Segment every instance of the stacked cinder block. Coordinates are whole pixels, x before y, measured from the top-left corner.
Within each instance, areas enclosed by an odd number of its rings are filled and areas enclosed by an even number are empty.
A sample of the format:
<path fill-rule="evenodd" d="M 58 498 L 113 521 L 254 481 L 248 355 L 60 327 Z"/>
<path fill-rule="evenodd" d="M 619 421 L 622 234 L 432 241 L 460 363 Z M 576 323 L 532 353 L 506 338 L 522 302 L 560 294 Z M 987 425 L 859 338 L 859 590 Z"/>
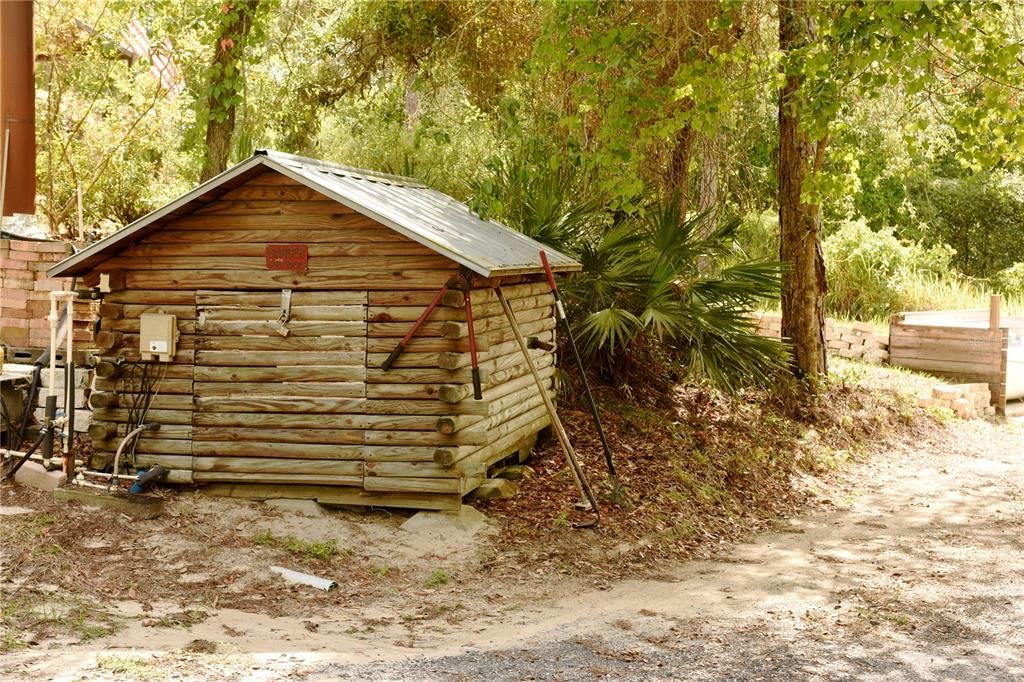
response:
<path fill-rule="evenodd" d="M 991 404 L 991 393 L 988 383 L 968 383 L 966 384 L 939 384 L 933 387 L 930 396 L 920 398 L 919 403 L 922 407 L 943 407 L 949 409 L 958 417 L 962 419 L 976 419 L 994 415 L 996 410 Z"/>
<path fill-rule="evenodd" d="M 75 419 L 74 428 L 77 433 L 85 433 L 91 423 L 92 412 L 88 405 L 88 398 L 94 378 L 93 370 L 82 367 L 76 367 L 75 372 L 74 394 L 75 406 Z M 64 408 L 65 368 L 57 368 L 55 375 L 55 383 L 51 384 L 49 370 L 44 368 L 41 373 L 41 386 L 38 392 L 34 415 L 41 424 L 45 418 L 45 406 L 51 385 L 55 386 L 58 397 L 58 408 Z"/>
<path fill-rule="evenodd" d="M 46 319 L 50 309 L 49 292 L 69 288 L 71 281 L 46 278 L 47 270 L 70 253 L 70 246 L 62 242 L 5 239 L 0 241 L 0 289 L 0 306 L 0 343 L 13 348 L 46 348 L 49 344 L 49 323 Z M 75 304 L 74 342 L 79 343 L 92 343 L 89 303 Z"/>
<path fill-rule="evenodd" d="M 876 364 L 888 362 L 888 337 L 877 333 L 871 325 L 860 322 L 841 324 L 829 317 L 826 321 L 826 337 L 827 347 L 830 352 L 845 358 L 860 360 Z M 758 333 L 767 337 L 781 338 L 781 315 L 773 313 L 760 313 L 758 317 Z"/>

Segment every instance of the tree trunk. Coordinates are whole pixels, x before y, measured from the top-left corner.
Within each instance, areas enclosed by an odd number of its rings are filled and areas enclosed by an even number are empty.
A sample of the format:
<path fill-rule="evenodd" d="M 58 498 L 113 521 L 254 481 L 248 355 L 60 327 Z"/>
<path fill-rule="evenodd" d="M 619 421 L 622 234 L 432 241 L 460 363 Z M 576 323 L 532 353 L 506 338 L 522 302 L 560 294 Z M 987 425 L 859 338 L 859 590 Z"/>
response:
<path fill-rule="evenodd" d="M 224 87 L 224 81 L 226 77 L 234 81 L 240 78 L 241 73 L 225 74 L 225 67 L 233 63 L 238 70 L 254 15 L 260 0 L 243 0 L 230 8 L 238 10 L 238 18 L 223 27 L 215 42 L 214 69 L 209 87 L 211 92 L 208 98 L 208 113 L 203 164 L 199 181 L 205 181 L 224 171 L 227 167 L 230 155 L 232 138 L 235 129 L 236 111 L 237 106 L 235 102 L 224 103 L 229 96 L 241 91 L 241 86 Z M 216 86 L 220 88 L 219 96 L 214 96 L 213 90 Z"/>
<path fill-rule="evenodd" d="M 827 371 L 824 317 L 824 301 L 826 290 L 825 269 L 821 245 L 821 207 L 805 203 L 800 199 L 803 185 L 814 165 L 819 167 L 824 158 L 825 140 L 812 144 L 807 135 L 800 127 L 800 113 L 797 95 L 801 82 L 797 75 L 788 75 L 780 93 L 779 104 L 779 124 L 778 193 L 780 236 L 780 259 L 785 265 L 781 294 L 782 334 L 793 346 L 792 367 L 797 377 L 803 379 L 824 375 Z M 808 37 L 806 0 L 779 0 L 779 30 L 780 48 L 783 54 L 807 44 Z"/>
<path fill-rule="evenodd" d="M 669 178 L 669 184 L 677 194 L 681 216 L 684 220 L 689 207 L 689 170 L 693 146 L 693 129 L 687 125 L 676 134 L 675 145 L 672 152 L 668 172 Z"/>
<path fill-rule="evenodd" d="M 701 138 L 701 173 L 698 200 L 698 210 L 703 215 L 699 230 L 701 235 L 705 237 L 713 232 L 717 226 L 719 211 L 719 180 L 721 160 L 720 145 L 721 139 L 719 135 L 713 135 L 703 134 Z"/>
<path fill-rule="evenodd" d="M 419 119 L 420 109 L 421 95 L 416 89 L 416 81 L 419 71 L 418 66 L 414 63 L 409 63 L 406 67 L 404 90 L 404 116 L 405 114 L 404 126 L 407 131 L 412 131 Z"/>

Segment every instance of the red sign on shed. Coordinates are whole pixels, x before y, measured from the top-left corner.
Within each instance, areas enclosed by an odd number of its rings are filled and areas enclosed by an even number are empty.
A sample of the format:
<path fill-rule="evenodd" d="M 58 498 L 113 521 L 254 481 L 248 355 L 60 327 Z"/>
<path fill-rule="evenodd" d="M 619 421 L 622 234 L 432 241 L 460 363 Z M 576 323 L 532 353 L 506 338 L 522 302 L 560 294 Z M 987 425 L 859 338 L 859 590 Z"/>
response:
<path fill-rule="evenodd" d="M 267 270 L 283 270 L 304 272 L 308 270 L 308 247 L 304 244 L 271 244 L 266 246 L 265 254 Z"/>

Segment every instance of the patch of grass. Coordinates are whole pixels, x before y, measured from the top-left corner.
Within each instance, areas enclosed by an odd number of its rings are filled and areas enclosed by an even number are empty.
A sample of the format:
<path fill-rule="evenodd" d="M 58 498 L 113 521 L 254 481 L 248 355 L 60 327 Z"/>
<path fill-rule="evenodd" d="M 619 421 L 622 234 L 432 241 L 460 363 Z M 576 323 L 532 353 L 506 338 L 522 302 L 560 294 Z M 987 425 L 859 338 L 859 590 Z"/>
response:
<path fill-rule="evenodd" d="M 425 587 L 430 588 L 440 587 L 448 584 L 451 578 L 450 574 L 444 569 L 436 569 L 430 574 L 425 583 Z"/>
<path fill-rule="evenodd" d="M 382 578 L 387 577 L 391 571 L 391 567 L 387 565 L 382 565 L 380 566 L 371 566 L 368 570 L 369 574 Z"/>
<path fill-rule="evenodd" d="M 114 634 L 124 626 L 113 616 L 92 603 L 80 598 L 47 598 L 31 595 L 26 597 L 12 598 L 0 597 L 0 654 L 28 646 L 22 637 L 29 632 L 39 639 L 54 636 L 73 636 L 84 642 Z"/>
<path fill-rule="evenodd" d="M 327 560 L 338 554 L 340 550 L 335 539 L 331 539 L 323 541 L 309 541 L 298 538 L 293 535 L 276 536 L 268 530 L 264 530 L 253 535 L 251 540 L 255 545 L 266 546 L 282 549 L 292 554 L 318 560 Z"/>
<path fill-rule="evenodd" d="M 147 619 L 143 621 L 143 627 L 175 628 L 188 629 L 194 625 L 202 622 L 208 618 L 209 614 L 201 610 L 190 610 L 180 612 L 167 614 L 157 619 Z"/>
<path fill-rule="evenodd" d="M 118 675 L 129 675 L 131 679 L 150 680 L 165 679 L 164 673 L 154 669 L 149 661 L 140 656 L 117 654 L 98 654 L 96 658 L 96 668 Z"/>

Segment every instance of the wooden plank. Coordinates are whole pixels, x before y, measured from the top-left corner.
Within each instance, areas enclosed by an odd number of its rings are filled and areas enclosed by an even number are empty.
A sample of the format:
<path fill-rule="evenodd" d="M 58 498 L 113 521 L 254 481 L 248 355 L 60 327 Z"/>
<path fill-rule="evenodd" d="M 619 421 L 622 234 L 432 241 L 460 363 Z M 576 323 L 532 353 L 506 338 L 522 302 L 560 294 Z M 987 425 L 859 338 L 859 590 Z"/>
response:
<path fill-rule="evenodd" d="M 361 337 L 301 337 L 293 336 L 283 337 L 278 334 L 271 336 L 199 336 L 195 338 L 195 347 L 202 351 L 248 351 L 289 352 L 293 353 L 301 351 L 338 352 L 358 353 L 361 358 L 366 348 L 366 340 Z M 324 365 L 330 366 L 342 364 L 328 360 Z"/>
<path fill-rule="evenodd" d="M 197 209 L 191 214 L 196 216 L 217 215 L 281 215 L 285 214 L 314 215 L 341 215 L 355 213 L 349 208 L 332 200 L 283 201 L 275 200 L 218 200 Z"/>
<path fill-rule="evenodd" d="M 430 352 L 434 353 L 455 352 L 468 352 L 469 348 L 468 339 L 425 338 L 416 336 L 406 346 L 407 352 Z M 369 353 L 381 353 L 387 356 L 393 349 L 400 337 L 376 337 L 367 339 L 367 349 Z M 491 347 L 489 342 L 484 338 L 478 337 L 477 342 L 478 353 L 483 354 Z"/>
<path fill-rule="evenodd" d="M 281 293 L 233 291 L 200 290 L 195 293 L 195 304 L 201 306 L 229 306 L 276 307 L 280 305 Z M 365 305 L 367 300 L 367 291 L 299 291 L 291 293 L 291 302 L 292 306 L 345 305 Z"/>
<path fill-rule="evenodd" d="M 293 485 L 246 483 L 213 483 L 203 485 L 203 490 L 206 494 L 255 500 L 286 497 L 300 499 L 314 499 L 322 504 L 389 507 L 436 510 L 456 511 L 460 509 L 462 502 L 462 493 L 441 494 L 396 492 L 371 492 L 360 489 L 338 486 Z"/>
<path fill-rule="evenodd" d="M 890 326 L 890 337 L 901 336 L 916 338 L 948 339 L 955 340 L 974 340 L 1001 339 L 1000 330 L 992 330 L 981 328 L 973 328 L 942 326 L 910 325 L 895 324 Z"/>
<path fill-rule="evenodd" d="M 221 195 L 220 200 L 266 200 L 293 201 L 326 200 L 325 196 L 305 186 L 271 185 L 264 186 L 246 184 Z"/>
<path fill-rule="evenodd" d="M 906 358 L 924 360 L 951 361 L 974 364 L 980 367 L 999 367 L 1001 363 L 1002 351 L 998 349 L 993 349 L 989 352 L 968 351 L 962 348 L 948 346 L 944 347 L 908 348 L 899 346 L 890 348 L 890 359 L 894 357 L 901 359 Z"/>
<path fill-rule="evenodd" d="M 510 328 L 508 320 L 503 314 L 502 316 L 484 317 L 474 320 L 474 329 L 477 334 L 483 334 L 493 331 L 500 331 Z M 553 308 L 546 307 L 542 308 L 534 308 L 522 311 L 516 315 L 516 320 L 521 326 L 527 323 L 545 319 L 553 316 Z M 468 322 L 447 321 L 442 324 L 441 335 L 447 338 L 463 338 L 468 336 Z"/>
<path fill-rule="evenodd" d="M 369 430 L 363 432 L 365 444 L 380 445 L 408 445 L 433 446 L 484 445 L 493 439 L 485 432 L 471 432 L 466 431 L 449 435 L 435 431 Z"/>
<path fill-rule="evenodd" d="M 180 256 L 123 256 L 113 257 L 104 262 L 104 267 L 118 268 L 126 270 L 188 270 L 203 269 L 210 270 L 261 271 L 267 269 L 265 255 L 249 256 L 227 256 L 222 254 L 206 256 L 195 255 Z M 352 269 L 359 270 L 378 269 L 383 271 L 409 269 L 452 270 L 458 267 L 457 263 L 439 255 L 425 256 L 421 255 L 407 256 L 388 255 L 384 256 L 309 256 L 308 267 L 309 271 Z"/>
<path fill-rule="evenodd" d="M 248 351 L 241 353 L 234 351 L 203 351 L 196 351 L 196 364 L 200 365 L 225 367 L 242 366 L 258 367 L 269 366 L 299 366 L 322 365 L 340 366 L 345 365 L 362 366 L 365 355 L 360 352 L 331 352 L 309 351 L 300 352 L 288 351 Z"/>
<path fill-rule="evenodd" d="M 248 186 L 253 186 L 268 185 L 275 186 L 279 185 L 304 186 L 304 184 L 274 170 L 269 170 L 259 174 L 245 183 Z M 334 203 L 333 200 L 328 200 Z"/>
<path fill-rule="evenodd" d="M 367 383 L 377 384 L 384 383 L 403 383 L 408 384 L 431 383 L 441 384 L 454 383 L 464 383 L 472 381 L 472 372 L 467 369 L 448 370 L 442 369 L 393 369 L 387 370 L 371 368 L 367 370 L 364 378 Z M 487 370 L 481 370 L 481 382 L 487 381 L 489 375 Z"/>
<path fill-rule="evenodd" d="M 122 377 L 118 379 L 106 379 L 96 378 L 94 386 L 95 390 L 101 392 L 116 391 L 122 393 L 137 393 L 141 387 L 141 382 L 137 379 L 126 379 Z M 156 390 L 161 394 L 169 394 L 184 395 L 191 394 L 193 388 L 191 379 L 171 379 L 165 378 L 156 380 Z M 160 372 L 159 368 L 155 368 L 154 372 Z"/>
<path fill-rule="evenodd" d="M 339 211 L 337 214 L 260 214 L 256 215 L 246 214 L 227 215 L 213 214 L 192 214 L 173 220 L 166 225 L 166 229 L 206 231 L 250 229 L 268 230 L 287 229 L 312 230 L 335 230 L 342 231 L 347 229 L 376 230 L 388 230 L 368 217 L 353 212 L 343 213 Z"/>
<path fill-rule="evenodd" d="M 243 271 L 221 270 L 161 271 L 132 270 L 126 272 L 126 285 L 130 288 L 164 289 L 229 288 L 282 289 L 346 289 L 373 290 L 397 288 L 437 289 L 448 277 L 447 270 L 405 270 L 397 271 L 336 269 L 311 271 L 303 273 L 287 271 Z M 173 234 L 168 232 L 159 232 L 155 234 Z"/>
<path fill-rule="evenodd" d="M 415 322 L 367 322 L 367 337 L 388 337 L 399 338 L 404 337 L 413 326 Z M 426 322 L 417 329 L 415 338 L 420 339 L 432 337 L 441 337 L 444 325 L 453 323 L 447 322 Z"/>
<path fill-rule="evenodd" d="M 179 425 L 191 425 L 193 416 L 191 410 L 151 409 L 146 417 L 149 421 L 159 423 L 163 426 L 168 424 Z M 128 410 L 121 408 L 102 408 L 93 410 L 93 422 L 105 422 L 128 423 Z"/>
<path fill-rule="evenodd" d="M 361 429 L 426 431 L 435 423 L 437 417 L 425 416 L 342 414 L 304 414 L 233 412 L 195 412 L 194 419 L 196 427 L 249 427 L 261 429 L 309 429 L 313 430 L 330 429 Z"/>
<path fill-rule="evenodd" d="M 196 483 L 219 482 L 244 482 L 276 484 L 285 489 L 291 486 L 287 484 L 308 485 L 361 486 L 363 476 L 343 476 L 304 474 L 235 473 L 231 472 L 194 472 L 192 477 Z M 288 495 L 285 490 L 281 490 L 278 497 L 284 497 Z"/>
<path fill-rule="evenodd" d="M 90 425 L 89 434 L 92 440 L 105 440 L 124 437 L 129 430 L 129 426 L 124 423 L 103 422 L 95 421 Z M 146 438 L 154 438 L 165 439 L 190 440 L 192 436 L 192 425 L 161 424 L 159 431 L 153 433 L 147 432 Z M 97 427 L 96 431 L 92 427 Z"/>
<path fill-rule="evenodd" d="M 321 428 L 291 428 L 220 426 L 194 426 L 192 438 L 197 441 L 254 441 L 284 443 L 338 444 L 353 445 L 365 443 L 364 431 L 359 429 Z"/>
<path fill-rule="evenodd" d="M 459 478 L 421 478 L 399 477 L 381 477 L 365 477 L 363 481 L 363 489 L 372 492 L 405 492 L 428 493 L 461 493 L 461 484 Z"/>
<path fill-rule="evenodd" d="M 156 410 L 188 410 L 192 408 L 192 395 L 171 395 L 157 394 L 151 400 L 151 409 Z M 93 392 L 90 397 L 90 406 L 95 410 L 120 407 L 127 407 L 129 400 L 127 396 L 110 392 Z"/>
<path fill-rule="evenodd" d="M 438 353 L 428 353 L 404 352 L 392 366 L 396 368 L 436 368 L 438 360 Z M 376 353 L 370 353 L 366 355 L 366 363 L 369 368 L 380 368 L 390 353 L 380 352 Z"/>
<path fill-rule="evenodd" d="M 164 439 L 140 438 L 135 447 L 136 453 L 192 455 L 192 444 L 189 440 L 175 439 Z M 123 439 L 110 439 L 101 441 L 92 441 L 94 450 L 109 452 L 115 452 Z"/>
<path fill-rule="evenodd" d="M 890 355 L 890 364 L 907 368 L 928 371 L 940 371 L 984 376 L 989 377 L 988 381 L 998 380 L 1001 375 L 999 363 L 990 363 L 958 362 L 950 360 L 940 360 L 903 357 Z"/>
<path fill-rule="evenodd" d="M 128 349 L 137 354 L 140 344 L 140 336 L 136 333 L 131 333 L 128 329 L 134 327 L 135 331 L 138 331 L 139 324 L 138 320 L 116 320 L 118 326 L 126 330 L 117 332 L 109 331 L 100 333 L 116 334 L 120 334 L 118 349 Z M 196 337 L 192 334 L 183 334 L 177 339 L 176 346 L 177 352 L 194 350 L 195 342 Z M 101 345 L 97 342 L 99 347 L 105 350 L 106 343 Z"/>
<path fill-rule="evenodd" d="M 194 395 L 198 398 L 216 397 L 220 396 L 229 397 L 331 397 L 337 398 L 354 397 L 363 397 L 366 393 L 366 385 L 362 382 L 277 382 L 273 381 L 261 382 L 203 382 L 197 381 L 193 389 Z"/>
<path fill-rule="evenodd" d="M 280 474 L 320 474 L 363 477 L 363 462 L 358 460 L 334 460 L 312 459 L 307 460 L 290 458 L 195 456 L 192 469 L 197 472 L 275 473 Z"/>
<path fill-rule="evenodd" d="M 227 243 L 326 244 L 336 244 L 406 242 L 407 238 L 391 230 L 377 229 L 333 231 L 329 230 L 219 230 L 207 232 L 184 230 L 162 229 L 151 234 L 142 241 L 146 244 L 177 244 L 198 242 L 213 243 Z"/>
<path fill-rule="evenodd" d="M 195 398 L 195 408 L 196 412 L 269 412 L 331 414 L 425 415 L 472 414 L 486 415 L 489 407 L 487 401 L 465 401 L 455 404 L 446 404 L 436 400 L 375 400 L 356 398 L 270 398 L 217 397 L 213 398 Z"/>
<path fill-rule="evenodd" d="M 198 458 L 206 456 L 251 458 L 268 457 L 304 459 L 358 460 L 363 458 L 362 445 L 287 443 L 253 441 L 249 442 L 192 440 L 193 457 Z"/>
<path fill-rule="evenodd" d="M 365 380 L 366 369 L 358 366 L 320 366 L 264 367 L 217 367 L 197 366 L 194 370 L 194 379 L 198 382 L 359 382 Z"/>
<path fill-rule="evenodd" d="M 236 243 L 219 241 L 214 243 L 140 243 L 126 249 L 121 255 L 145 257 L 193 256 L 243 257 L 265 257 L 267 242 L 246 242 Z M 408 239 L 407 241 L 391 241 L 347 243 L 307 243 L 307 251 L 310 258 L 327 257 L 350 257 L 365 256 L 372 257 L 395 256 L 436 256 L 436 252 Z"/>
<path fill-rule="evenodd" d="M 520 298 L 550 293 L 550 287 L 545 281 L 501 286 L 507 299 Z M 475 307 L 499 302 L 492 288 L 475 288 L 471 294 L 472 305 Z M 464 293 L 460 291 L 447 292 L 442 301 L 444 305 L 458 307 L 464 305 Z M 371 298 L 371 303 L 375 303 Z"/>
<path fill-rule="evenodd" d="M 292 305 L 289 310 L 289 322 L 348 322 L 365 320 L 365 307 L 360 305 L 338 306 L 298 306 Z M 280 307 L 214 306 L 199 306 L 199 314 L 204 321 L 271 321 L 276 322 L 280 315 Z"/>
<path fill-rule="evenodd" d="M 407 383 L 389 384 L 377 383 L 366 385 L 365 394 L 367 398 L 386 399 L 411 399 L 424 400 L 437 398 L 442 384 L 417 384 Z"/>
<path fill-rule="evenodd" d="M 204 319 L 203 311 L 200 311 L 200 318 L 196 325 L 198 332 L 204 335 L 238 336 L 247 335 L 265 336 L 276 335 L 277 324 L 255 320 L 216 320 Z M 365 335 L 366 323 L 361 321 L 335 322 L 311 321 L 290 321 L 285 324 L 290 336 L 302 337 L 309 336 L 317 337 L 328 336 L 361 337 Z"/>
<path fill-rule="evenodd" d="M 138 453 L 135 458 L 136 464 L 141 468 L 159 465 L 169 469 L 177 470 L 191 471 L 192 459 L 191 455 L 173 455 L 149 453 Z M 125 480 L 129 479 L 126 475 Z"/>
<path fill-rule="evenodd" d="M 108 303 L 158 305 L 178 305 L 195 306 L 195 291 L 177 291 L 136 289 L 129 290 L 123 289 L 106 293 L 104 300 Z"/>
<path fill-rule="evenodd" d="M 198 460 L 205 457 L 237 457 L 243 459 L 270 457 L 287 459 L 346 460 L 357 460 L 372 459 L 378 461 L 431 461 L 436 448 L 432 446 L 387 446 L 275 442 L 250 441 L 249 442 L 192 440 L 193 456 Z"/>
<path fill-rule="evenodd" d="M 363 463 L 363 476 L 368 477 L 385 477 L 440 478 L 450 479 L 457 478 L 459 474 L 448 467 L 441 466 L 433 462 L 383 462 L 367 461 Z"/>

